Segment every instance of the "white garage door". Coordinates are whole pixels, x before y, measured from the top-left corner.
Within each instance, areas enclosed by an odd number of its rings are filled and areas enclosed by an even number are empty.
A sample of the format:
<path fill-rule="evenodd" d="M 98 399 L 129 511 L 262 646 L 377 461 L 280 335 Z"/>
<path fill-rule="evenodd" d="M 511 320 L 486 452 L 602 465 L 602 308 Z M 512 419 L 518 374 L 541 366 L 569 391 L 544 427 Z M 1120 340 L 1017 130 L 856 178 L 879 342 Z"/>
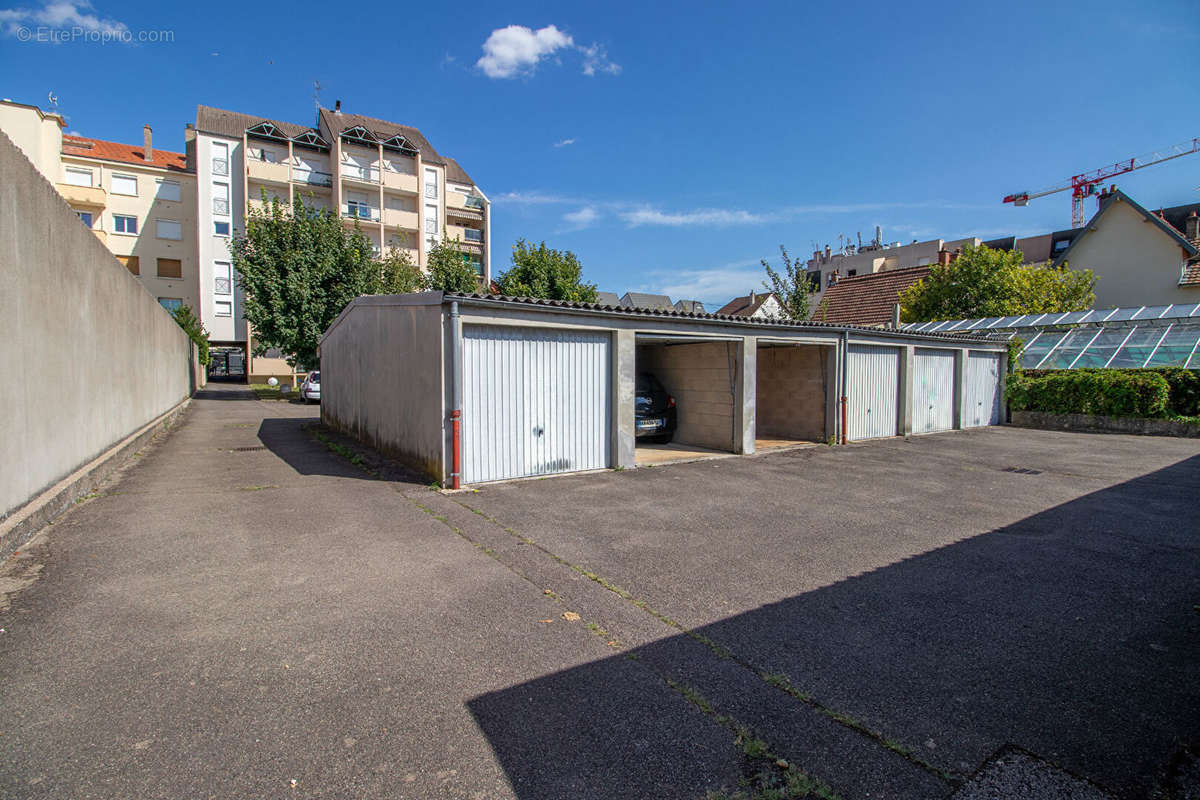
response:
<path fill-rule="evenodd" d="M 465 326 L 463 337 L 463 403 L 462 450 L 464 482 L 471 483 L 607 467 L 609 463 L 610 413 L 610 338 L 609 334 L 493 326 Z"/>
<path fill-rule="evenodd" d="M 952 429 L 954 421 L 954 395 L 955 351 L 916 348 L 914 358 L 912 429 L 914 433 L 925 433 Z"/>
<path fill-rule="evenodd" d="M 971 352 L 968 356 L 966 368 L 964 399 L 964 427 L 975 427 L 999 424 L 1001 411 L 1000 396 L 1000 354 Z"/>
<path fill-rule="evenodd" d="M 847 368 L 848 396 L 848 439 L 855 440 L 893 436 L 897 434 L 899 352 L 896 348 L 859 345 L 850 345 Z"/>

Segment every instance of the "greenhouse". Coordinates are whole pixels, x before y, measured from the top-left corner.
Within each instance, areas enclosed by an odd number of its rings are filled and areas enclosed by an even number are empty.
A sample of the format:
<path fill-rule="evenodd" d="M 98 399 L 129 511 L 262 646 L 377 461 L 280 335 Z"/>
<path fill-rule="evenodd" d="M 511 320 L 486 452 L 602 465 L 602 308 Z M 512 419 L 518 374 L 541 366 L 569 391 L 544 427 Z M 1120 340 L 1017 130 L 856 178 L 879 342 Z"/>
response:
<path fill-rule="evenodd" d="M 1127 307 L 1081 311 L 902 324 L 902 330 L 924 333 L 975 333 L 1008 340 L 1017 339 L 1022 343 L 1021 366 L 1030 369 L 1181 367 L 1200 368 L 1200 304 L 1175 304 L 1171 305 Z"/>

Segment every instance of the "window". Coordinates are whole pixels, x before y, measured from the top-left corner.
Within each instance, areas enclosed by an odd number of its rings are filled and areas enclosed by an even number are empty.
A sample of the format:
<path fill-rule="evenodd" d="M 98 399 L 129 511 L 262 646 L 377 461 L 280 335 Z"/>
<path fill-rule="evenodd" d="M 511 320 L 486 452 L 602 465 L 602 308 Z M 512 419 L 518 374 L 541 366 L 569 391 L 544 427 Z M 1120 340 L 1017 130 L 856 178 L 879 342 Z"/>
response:
<path fill-rule="evenodd" d="M 160 298 L 158 300 L 159 304 L 168 311 L 172 312 L 176 309 L 180 308 L 183 304 L 182 299 L 176 298 Z"/>
<path fill-rule="evenodd" d="M 159 200 L 180 202 L 181 196 L 180 186 L 179 182 L 160 179 L 156 179 L 157 196 Z"/>
<path fill-rule="evenodd" d="M 173 259 L 157 258 L 157 276 L 161 278 L 182 278 L 182 273 L 181 260 L 177 259 Z"/>
<path fill-rule="evenodd" d="M 140 275 L 139 256 L 116 256 L 117 260 L 125 266 L 132 275 Z"/>
<path fill-rule="evenodd" d="M 256 159 L 265 163 L 277 163 L 277 155 L 274 151 L 261 147 L 251 149 L 250 152 L 251 157 Z"/>
<path fill-rule="evenodd" d="M 214 142 L 212 145 L 212 171 L 214 175 L 219 175 L 223 176 L 229 174 L 228 155 L 228 144 L 220 142 Z"/>
<path fill-rule="evenodd" d="M 182 240 L 182 227 L 180 222 L 176 221 L 161 219 L 156 219 L 156 238 L 171 240 Z"/>
<path fill-rule="evenodd" d="M 221 215 L 229 215 L 229 188 L 228 184 L 218 183 L 213 183 L 213 213 Z"/>
<path fill-rule="evenodd" d="M 138 192 L 137 176 L 113 174 L 111 178 L 111 189 L 114 194 L 130 196 L 137 196 Z"/>
<path fill-rule="evenodd" d="M 483 239 L 483 231 L 478 229 L 468 228 L 464 228 L 464 240 L 468 242 L 480 243 Z"/>
<path fill-rule="evenodd" d="M 214 293 L 220 295 L 230 295 L 232 292 L 231 275 L 231 264 L 228 262 L 214 262 Z"/>
<path fill-rule="evenodd" d="M 138 230 L 138 222 L 136 216 L 120 215 L 114 214 L 113 217 L 114 232 L 128 234 L 137 234 Z"/>
<path fill-rule="evenodd" d="M 91 212 L 75 211 L 76 215 L 87 228 L 91 229 L 93 226 L 93 216 Z"/>
<path fill-rule="evenodd" d="M 93 171 L 86 169 L 70 168 L 66 168 L 65 173 L 65 182 L 70 185 L 85 187 L 93 187 Z"/>
<path fill-rule="evenodd" d="M 426 232 L 432 237 L 436 237 L 440 235 L 441 229 L 439 222 L 438 206 L 434 204 L 426 204 L 425 209 L 425 220 Z"/>
<path fill-rule="evenodd" d="M 438 176 L 436 170 L 426 168 L 425 173 L 425 197 L 431 199 L 438 199 Z"/>
<path fill-rule="evenodd" d="M 812 270 L 807 273 L 807 278 L 811 288 L 814 291 L 821 291 L 821 274 L 819 270 Z"/>
<path fill-rule="evenodd" d="M 215 221 L 214 224 L 214 234 L 218 236 L 228 237 L 230 234 L 230 222 Z"/>
<path fill-rule="evenodd" d="M 852 277 L 857 275 L 857 270 L 851 269 L 853 270 L 848 270 L 847 276 Z"/>
<path fill-rule="evenodd" d="M 361 219 L 370 220 L 373 218 L 372 213 L 372 209 L 366 200 L 362 199 L 347 199 L 347 216 Z"/>
<path fill-rule="evenodd" d="M 225 301 L 219 300 L 214 302 L 215 316 L 222 317 L 232 317 L 232 301 Z"/>

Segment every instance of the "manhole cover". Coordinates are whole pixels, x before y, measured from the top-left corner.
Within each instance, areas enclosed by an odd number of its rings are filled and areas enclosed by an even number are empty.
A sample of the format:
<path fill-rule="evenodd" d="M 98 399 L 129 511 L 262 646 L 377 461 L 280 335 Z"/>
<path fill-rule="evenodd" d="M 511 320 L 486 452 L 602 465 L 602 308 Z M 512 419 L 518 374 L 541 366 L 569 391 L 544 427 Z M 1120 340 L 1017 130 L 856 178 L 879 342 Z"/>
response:
<path fill-rule="evenodd" d="M 268 449 L 264 446 L 247 446 L 243 447 L 237 447 L 230 450 L 233 452 L 243 452 L 262 451 Z"/>

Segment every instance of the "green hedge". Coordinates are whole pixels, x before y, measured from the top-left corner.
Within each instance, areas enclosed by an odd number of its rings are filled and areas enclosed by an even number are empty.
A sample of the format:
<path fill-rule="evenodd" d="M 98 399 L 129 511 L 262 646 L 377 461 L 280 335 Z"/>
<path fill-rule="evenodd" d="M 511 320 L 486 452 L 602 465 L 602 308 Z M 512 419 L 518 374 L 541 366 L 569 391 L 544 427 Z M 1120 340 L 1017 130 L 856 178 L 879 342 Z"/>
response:
<path fill-rule="evenodd" d="M 1067 397 L 1056 399 L 1047 396 L 1044 389 L 1037 389 L 1037 401 L 1029 399 L 1024 387 L 1026 381 L 1067 374 L 1099 374 L 1101 383 L 1095 386 L 1097 395 L 1107 394 L 1106 387 L 1109 381 L 1121 381 L 1113 375 L 1143 376 L 1150 374 L 1161 376 L 1169 387 L 1165 410 L 1155 414 L 1139 413 L 1125 416 L 1156 416 L 1189 417 L 1200 416 L 1200 370 L 1188 369 L 1177 367 L 1159 367 L 1142 369 L 1023 370 L 1017 373 L 1022 381 L 1013 380 L 1016 376 L 1009 377 L 1010 402 L 1015 410 L 1038 410 L 1053 413 L 1102 413 L 1095 411 L 1072 411 L 1056 412 L 1034 405 L 1018 405 L 1014 397 L 1020 396 L 1022 403 L 1049 403 L 1059 408 L 1072 404 Z M 1085 403 L 1073 403 L 1077 406 Z"/>
<path fill-rule="evenodd" d="M 1125 417 L 1161 417 L 1169 412 L 1170 385 L 1165 377 L 1154 370 L 1085 370 L 1081 369 L 1036 373 L 1020 371 L 1008 377 L 1008 398 L 1012 410 L 1027 410 L 1058 414 L 1084 414 Z"/>

